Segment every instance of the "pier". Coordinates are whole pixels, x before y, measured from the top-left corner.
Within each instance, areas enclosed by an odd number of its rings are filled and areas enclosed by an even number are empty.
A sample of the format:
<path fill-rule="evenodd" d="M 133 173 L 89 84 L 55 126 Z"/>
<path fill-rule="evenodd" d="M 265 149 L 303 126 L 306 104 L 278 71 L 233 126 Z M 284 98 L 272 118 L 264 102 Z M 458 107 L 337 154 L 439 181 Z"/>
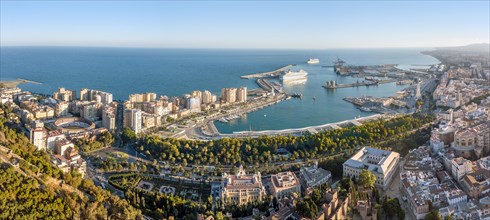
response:
<path fill-rule="evenodd" d="M 336 81 L 332 80 L 333 81 L 328 81 L 322 86 L 327 89 L 347 88 L 352 87 L 369 86 L 373 86 L 381 84 L 394 82 L 397 80 L 393 79 L 378 80 L 372 79 L 366 79 L 366 81 L 357 82 L 348 84 L 337 84 Z"/>
<path fill-rule="evenodd" d="M 268 92 L 262 89 L 253 89 L 248 91 L 247 90 L 247 95 L 250 96 L 260 96 Z"/>
<path fill-rule="evenodd" d="M 262 78 L 274 77 L 278 77 L 280 73 L 292 67 L 292 65 L 291 64 L 276 70 L 268 72 L 258 73 L 246 75 L 241 76 L 242 79 Z"/>
<path fill-rule="evenodd" d="M 334 82 L 333 80 L 331 81 L 327 81 L 323 86 L 324 88 L 329 89 L 346 88 L 352 87 L 369 86 L 376 85 L 379 83 L 375 82 L 365 82 L 367 81 L 358 82 L 347 84 L 337 84 L 335 80 Z"/>
<path fill-rule="evenodd" d="M 357 106 L 361 106 L 361 108 L 364 104 L 363 100 L 362 102 L 360 98 L 349 97 L 345 97 L 344 99 L 343 97 L 343 100 L 351 103 Z"/>
<path fill-rule="evenodd" d="M 273 91 L 279 93 L 284 93 L 281 85 L 277 83 L 272 83 L 267 80 L 268 79 L 264 79 L 260 78 L 262 79 L 257 79 L 256 82 L 263 90 L 271 92 Z"/>

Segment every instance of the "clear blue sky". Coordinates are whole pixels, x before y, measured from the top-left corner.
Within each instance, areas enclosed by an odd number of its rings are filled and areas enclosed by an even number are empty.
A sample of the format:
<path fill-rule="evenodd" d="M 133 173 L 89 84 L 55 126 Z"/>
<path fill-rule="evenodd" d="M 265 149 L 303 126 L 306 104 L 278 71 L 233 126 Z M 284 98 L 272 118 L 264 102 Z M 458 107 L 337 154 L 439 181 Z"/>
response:
<path fill-rule="evenodd" d="M 350 48 L 452 46 L 488 42 L 490 37 L 490 1 L 399 1 L 395 2 L 381 1 L 325 1 L 296 2 L 292 1 L 237 1 L 231 2 L 191 1 L 180 2 L 164 1 L 86 1 L 1 1 L 0 18 L 0 46 L 25 45 L 153 47 L 188 48 Z"/>

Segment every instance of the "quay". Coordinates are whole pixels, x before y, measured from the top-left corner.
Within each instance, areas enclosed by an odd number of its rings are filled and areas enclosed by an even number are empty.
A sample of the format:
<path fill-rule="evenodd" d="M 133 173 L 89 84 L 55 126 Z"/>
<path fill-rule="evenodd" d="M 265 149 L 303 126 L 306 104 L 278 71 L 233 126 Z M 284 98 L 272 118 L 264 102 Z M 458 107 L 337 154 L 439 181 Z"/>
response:
<path fill-rule="evenodd" d="M 261 79 L 257 79 L 256 82 L 258 85 L 258 86 L 262 88 L 263 90 L 272 92 L 273 91 L 279 93 L 284 93 L 283 88 L 282 90 L 282 85 L 276 83 L 272 83 L 265 79 L 259 78 Z"/>
<path fill-rule="evenodd" d="M 278 77 L 280 73 L 292 67 L 292 65 L 291 64 L 273 71 L 268 72 L 258 73 L 246 75 L 241 76 L 240 78 L 245 79 L 260 78 L 277 77 Z"/>
<path fill-rule="evenodd" d="M 344 98 L 343 99 L 343 100 L 351 103 L 357 106 L 362 106 L 364 105 L 364 101 L 363 103 L 359 98 L 350 97 L 346 97 Z"/>
<path fill-rule="evenodd" d="M 380 119 L 389 119 L 404 114 L 377 114 L 373 115 L 360 118 L 347 120 L 342 121 L 333 123 L 329 123 L 321 125 L 298 128 L 279 130 L 248 131 L 233 132 L 232 134 L 222 134 L 213 126 L 215 125 L 208 124 L 206 131 L 201 133 L 205 136 L 194 136 L 194 138 L 204 140 L 216 139 L 225 138 L 256 138 L 262 136 L 283 136 L 294 135 L 315 134 L 324 131 L 334 129 L 339 129 L 343 127 L 350 126 L 359 126 L 368 121 Z"/>
<path fill-rule="evenodd" d="M 393 79 L 378 80 L 370 79 L 366 79 L 366 81 L 358 82 L 347 84 L 337 84 L 335 80 L 328 81 L 322 86 L 327 89 L 347 88 L 352 87 L 369 86 L 373 86 L 381 84 L 394 82 L 397 80 Z"/>
<path fill-rule="evenodd" d="M 248 96 L 259 96 L 265 93 L 268 93 L 265 90 L 261 89 L 251 89 L 253 90 L 248 90 L 247 93 Z"/>

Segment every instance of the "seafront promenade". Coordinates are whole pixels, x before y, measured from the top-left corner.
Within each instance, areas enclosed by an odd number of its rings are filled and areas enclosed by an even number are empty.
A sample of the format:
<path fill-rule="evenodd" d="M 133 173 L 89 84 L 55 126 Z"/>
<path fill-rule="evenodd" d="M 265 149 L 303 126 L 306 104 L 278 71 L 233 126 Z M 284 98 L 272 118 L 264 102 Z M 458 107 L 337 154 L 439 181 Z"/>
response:
<path fill-rule="evenodd" d="M 211 121 L 207 123 L 208 128 L 207 129 L 208 132 L 204 132 L 201 130 L 199 130 L 203 128 L 196 128 L 198 131 L 193 132 L 192 135 L 187 134 L 188 138 L 205 140 L 227 138 L 254 138 L 262 136 L 281 136 L 310 134 L 315 134 L 324 131 L 333 129 L 337 129 L 348 126 L 359 126 L 368 121 L 380 119 L 388 119 L 399 116 L 405 114 L 376 114 L 374 115 L 364 117 L 337 122 L 314 126 L 310 126 L 301 128 L 297 128 L 278 130 L 247 131 L 234 132 L 231 134 L 222 134 L 216 129 Z M 209 131 L 215 131 L 210 133 Z"/>

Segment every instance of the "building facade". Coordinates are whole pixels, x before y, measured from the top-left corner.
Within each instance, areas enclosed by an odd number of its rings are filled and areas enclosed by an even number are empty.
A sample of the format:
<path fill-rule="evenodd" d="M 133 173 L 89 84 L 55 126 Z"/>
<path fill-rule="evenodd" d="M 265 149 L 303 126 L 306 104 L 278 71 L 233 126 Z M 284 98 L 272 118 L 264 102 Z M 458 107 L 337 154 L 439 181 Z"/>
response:
<path fill-rule="evenodd" d="M 458 157 L 451 160 L 451 170 L 453 178 L 459 182 L 463 177 L 463 176 L 472 172 L 473 172 L 472 166 L 472 162 L 462 157 Z"/>
<path fill-rule="evenodd" d="M 294 193 L 301 195 L 301 185 L 298 178 L 296 176 L 293 172 L 280 172 L 282 173 L 278 173 L 271 176 L 271 194 L 278 199 L 281 199 Z"/>
<path fill-rule="evenodd" d="M 326 183 L 330 181 L 332 177 L 331 172 L 318 167 L 317 163 L 316 163 L 312 166 L 306 167 L 302 167 L 300 170 L 300 181 L 302 189 L 306 191 L 308 188 L 320 186 L 322 184 Z"/>
<path fill-rule="evenodd" d="M 375 185 L 384 189 L 388 186 L 393 176 L 398 165 L 399 160 L 400 156 L 398 153 L 390 151 L 366 147 L 363 147 L 355 154 L 343 164 L 343 175 L 346 177 L 353 177 L 358 179 L 361 172 L 366 169 L 376 176 L 376 180 Z"/>
<path fill-rule="evenodd" d="M 239 102 L 246 102 L 247 100 L 247 89 L 246 87 L 242 87 L 237 89 L 236 101 Z"/>
<path fill-rule="evenodd" d="M 224 103 L 232 103 L 236 102 L 236 98 L 237 90 L 236 88 L 223 88 L 221 92 L 221 98 Z"/>
<path fill-rule="evenodd" d="M 110 131 L 112 131 L 116 129 L 116 109 L 112 107 L 105 107 L 102 112 L 102 125 Z"/>
<path fill-rule="evenodd" d="M 233 204 L 242 205 L 247 204 L 253 201 L 261 201 L 266 194 L 265 192 L 265 188 L 262 183 L 261 178 L 260 172 L 253 174 L 246 174 L 241 165 L 236 175 L 229 175 L 226 173 L 223 174 L 221 186 L 221 200 L 223 204 Z"/>
<path fill-rule="evenodd" d="M 58 91 L 53 93 L 53 97 L 54 99 L 67 102 L 72 101 L 76 99 L 76 91 L 68 90 L 67 90 L 64 88 L 59 88 Z"/>
<path fill-rule="evenodd" d="M 156 93 L 145 93 L 141 94 L 133 94 L 129 95 L 129 97 L 128 101 L 132 103 L 150 102 L 155 101 L 157 96 Z"/>
<path fill-rule="evenodd" d="M 29 138 L 31 143 L 37 147 L 37 150 L 45 150 L 46 148 L 46 130 L 44 127 L 44 123 L 37 121 L 36 121 L 31 124 L 30 134 Z"/>

